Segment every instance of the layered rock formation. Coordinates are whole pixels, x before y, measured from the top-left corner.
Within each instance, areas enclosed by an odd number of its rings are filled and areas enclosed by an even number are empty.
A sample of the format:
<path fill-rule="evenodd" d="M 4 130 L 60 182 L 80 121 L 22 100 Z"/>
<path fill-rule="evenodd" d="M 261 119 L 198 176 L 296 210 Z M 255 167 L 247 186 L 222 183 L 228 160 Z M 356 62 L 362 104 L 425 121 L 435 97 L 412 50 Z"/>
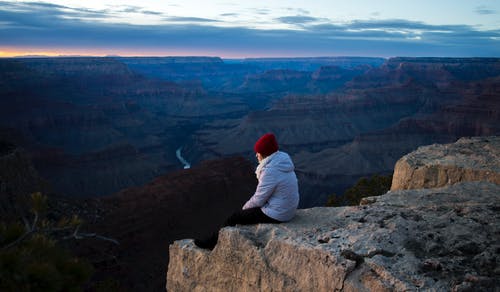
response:
<path fill-rule="evenodd" d="M 289 223 L 230 227 L 221 230 L 218 244 L 213 251 L 198 249 L 190 239 L 177 241 L 171 246 L 167 278 L 167 291 L 400 291 L 423 290 L 444 291 L 494 291 L 500 286 L 500 259 L 498 255 L 500 238 L 500 185 L 484 181 L 465 182 L 461 179 L 450 181 L 446 187 L 434 188 L 433 179 L 422 181 L 419 189 L 391 191 L 379 197 L 370 197 L 363 200 L 361 206 L 334 208 L 318 208 L 299 210 L 297 216 Z M 495 177 L 500 175 L 498 154 L 500 150 L 499 137 L 463 140 L 455 144 L 422 148 L 402 159 L 400 164 L 410 160 L 413 168 L 427 166 L 431 160 L 434 167 L 426 176 L 434 178 L 443 170 L 449 167 L 461 168 L 465 165 L 477 169 L 485 169 Z M 420 177 L 395 174 L 396 185 L 401 181 Z"/>
<path fill-rule="evenodd" d="M 388 129 L 409 118 L 426 120 L 426 115 L 447 113 L 450 122 L 441 126 L 458 129 L 469 127 L 469 122 L 456 120 L 466 115 L 477 118 L 480 109 L 493 111 L 476 125 L 480 126 L 484 122 L 495 120 L 497 114 L 499 89 L 500 63 L 499 59 L 403 58 L 393 58 L 379 68 L 374 68 L 355 78 L 339 91 L 333 91 L 325 95 L 312 94 L 306 95 L 292 94 L 278 101 L 269 109 L 250 113 L 236 124 L 228 125 L 228 129 L 221 129 L 206 127 L 199 132 L 200 140 L 208 150 L 221 154 L 241 153 L 244 145 L 251 145 L 261 132 L 274 131 L 291 152 L 308 151 L 316 152 L 320 149 L 332 148 L 350 142 L 357 136 Z M 286 81 L 288 75 L 279 70 L 276 79 Z M 428 131 L 441 130 L 429 128 Z M 460 104 L 460 109 L 453 108 Z"/>
<path fill-rule="evenodd" d="M 252 74 L 259 71 L 256 66 L 241 64 L 228 64 L 218 57 L 141 57 L 137 58 L 131 57 L 117 58 L 134 70 L 149 77 L 158 78 L 182 83 L 186 82 L 199 81 L 206 88 L 210 90 L 219 90 L 222 88 L 230 90 L 239 85 L 247 74 Z"/>
<path fill-rule="evenodd" d="M 248 155 L 255 140 L 264 133 L 271 131 L 277 135 L 282 149 L 292 155 L 299 175 L 302 198 L 301 207 L 321 206 L 332 193 L 341 193 L 361 177 L 392 172 L 396 161 L 403 155 L 414 150 L 419 146 L 435 143 L 451 143 L 464 136 L 499 135 L 500 101 L 500 59 L 480 58 L 476 59 L 434 58 L 392 58 L 382 65 L 355 77 L 343 87 L 325 94 L 291 94 L 277 101 L 268 110 L 251 112 L 240 120 L 208 124 L 196 133 L 196 150 L 204 149 L 202 158 L 232 154 Z M 335 83 L 335 68 L 323 67 L 325 76 L 330 76 L 329 85 Z M 318 74 L 319 81 L 322 74 Z"/>
<path fill-rule="evenodd" d="M 493 58 L 394 58 L 387 60 L 376 58 L 302 58 L 231 60 L 201 57 L 166 57 L 162 58 L 50 58 L 4 59 L 0 63 L 0 127 L 14 128 L 21 138 L 19 143 L 31 156 L 40 175 L 50 181 L 57 192 L 78 196 L 107 195 L 126 187 L 145 183 L 158 174 L 182 168 L 175 155 L 175 150 L 182 146 L 184 157 L 193 165 L 205 160 L 238 154 L 252 159 L 252 145 L 259 136 L 270 130 L 277 135 L 282 149 L 292 155 L 299 175 L 303 207 L 322 205 L 332 193 L 340 193 L 362 176 L 392 172 L 395 160 L 421 145 L 452 142 L 463 136 L 499 135 L 500 101 L 500 60 Z M 123 154 L 123 159 L 115 159 L 114 149 Z"/>
<path fill-rule="evenodd" d="M 334 66 L 348 69 L 360 66 L 370 66 L 377 67 L 381 65 L 385 62 L 385 58 L 363 57 L 306 57 L 302 58 L 248 58 L 241 60 L 229 60 L 232 62 L 245 64 L 255 66 L 263 70 L 284 69 L 302 71 L 314 71 L 323 66 Z"/>
<path fill-rule="evenodd" d="M 111 58 L 35 58 L 31 59 L 6 59 L 0 61 L 0 127 L 12 128 L 21 138 L 20 146 L 24 147 L 32 159 L 34 165 L 42 177 L 50 181 L 57 193 L 75 196 L 98 196 L 111 194 L 124 188 L 143 184 L 161 173 L 183 168 L 175 155 L 175 150 L 189 138 L 189 133 L 206 120 L 242 115 L 249 109 L 238 97 L 228 100 L 221 94 L 208 95 L 200 85 L 182 85 L 167 81 L 146 78 L 133 71 L 119 60 Z M 0 140 L 5 135 L 0 132 Z"/>
<path fill-rule="evenodd" d="M 462 138 L 453 144 L 441 145 L 437 144 L 433 145 L 420 147 L 415 151 L 403 157 L 396 163 L 391 190 L 396 190 L 443 187 L 466 181 L 483 181 L 495 183 L 500 185 L 500 137 L 485 137 L 483 138 Z"/>
<path fill-rule="evenodd" d="M 345 187 L 351 185 L 362 176 L 370 176 L 375 173 L 391 173 L 397 160 L 402 156 L 420 146 L 435 143 L 451 143 L 464 136 L 500 135 L 500 98 L 500 80 L 498 74 L 494 77 L 476 80 L 499 70 L 498 62 L 485 60 L 432 60 L 408 59 L 390 59 L 388 64 L 352 82 L 351 86 L 362 88 L 376 85 L 374 92 L 392 92 L 386 96 L 404 99 L 414 95 L 422 97 L 420 107 L 415 114 L 402 118 L 394 124 L 381 130 L 372 130 L 358 135 L 350 142 L 338 147 L 326 147 L 318 152 L 307 150 L 294 156 L 298 168 L 303 171 L 303 185 L 310 185 L 317 190 L 314 205 L 325 201 L 326 197 L 333 192 L 342 193 Z M 415 83 L 411 87 L 401 86 L 398 91 L 397 87 L 398 81 Z M 479 62 L 483 62 L 485 73 L 480 73 Z M 386 88 L 389 76 L 393 77 L 391 85 Z M 322 189 L 330 190 L 320 195 Z M 465 75 L 463 71 L 470 71 L 470 75 Z M 420 82 L 421 86 L 416 86 L 415 82 Z M 404 92 L 413 91 L 409 95 Z M 397 61 L 401 62 L 397 67 Z M 441 82 L 436 82 L 440 78 Z"/>
<path fill-rule="evenodd" d="M 0 60 L 0 127 L 14 128 L 21 138 L 19 145 L 26 149 L 40 175 L 50 181 L 57 193 L 81 197 L 108 195 L 121 189 L 145 183 L 159 174 L 182 168 L 174 153 L 177 148 L 184 146 L 186 158 L 196 164 L 205 158 L 210 149 L 198 149 L 197 144 L 198 139 L 190 137 L 195 130 L 207 128 L 207 124 L 220 124 L 228 120 L 239 119 L 252 110 L 260 110 L 269 106 L 272 102 L 288 93 L 331 89 L 371 68 L 370 64 L 379 65 L 383 59 L 361 58 L 340 58 L 255 60 L 249 62 L 232 60 L 227 62 L 219 58 L 199 57 L 131 58 L 66 57 L 62 58 L 38 58 L 6 59 Z M 309 72 L 300 72 L 299 68 L 308 68 Z M 247 85 L 244 80 L 255 80 Z M 338 67 L 322 67 L 328 65 L 334 65 Z M 123 156 L 117 159 L 115 153 Z"/>

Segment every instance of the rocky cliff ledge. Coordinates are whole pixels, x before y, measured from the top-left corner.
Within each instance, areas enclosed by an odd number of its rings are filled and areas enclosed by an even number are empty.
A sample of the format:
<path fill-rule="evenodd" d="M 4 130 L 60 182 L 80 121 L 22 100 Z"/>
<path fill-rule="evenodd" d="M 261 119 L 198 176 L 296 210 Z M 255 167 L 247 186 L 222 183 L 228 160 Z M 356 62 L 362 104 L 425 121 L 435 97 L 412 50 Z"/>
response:
<path fill-rule="evenodd" d="M 170 246 L 170 259 L 167 277 L 167 291 L 411 291 L 415 290 L 448 291 L 495 291 L 500 285 L 500 185 L 474 176 L 474 181 L 446 179 L 445 187 L 404 190 L 393 190 L 382 196 L 365 198 L 360 206 L 335 208 L 316 208 L 300 210 L 292 221 L 284 224 L 264 224 L 249 226 L 228 227 L 221 230 L 218 244 L 212 252 L 195 247 L 191 239 L 177 241 Z M 400 160 L 398 164 L 406 163 L 413 167 L 433 164 L 423 181 L 431 181 L 448 169 L 478 169 L 496 177 L 500 175 L 499 138 L 460 139 L 456 144 L 423 147 Z M 415 179 L 413 175 L 404 175 L 408 179 Z M 398 177 L 403 184 L 411 185 Z"/>
<path fill-rule="evenodd" d="M 500 184 L 500 137 L 480 137 L 476 138 L 461 138 L 456 143 L 443 145 L 437 144 L 420 147 L 415 151 L 403 157 L 396 163 L 391 190 L 413 189 L 442 187 L 466 181 L 486 181 Z"/>

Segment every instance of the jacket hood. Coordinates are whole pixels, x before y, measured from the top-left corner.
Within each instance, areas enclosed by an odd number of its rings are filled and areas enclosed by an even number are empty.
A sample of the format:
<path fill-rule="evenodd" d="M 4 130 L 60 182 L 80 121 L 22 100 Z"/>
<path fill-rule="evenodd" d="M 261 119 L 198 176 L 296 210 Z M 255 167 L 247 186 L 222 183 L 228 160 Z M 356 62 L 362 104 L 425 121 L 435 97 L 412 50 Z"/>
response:
<path fill-rule="evenodd" d="M 290 157 L 287 153 L 279 151 L 278 151 L 266 158 L 268 159 L 267 164 L 262 167 L 264 168 L 273 168 L 278 170 L 282 172 L 290 172 L 294 170 L 294 165 Z"/>

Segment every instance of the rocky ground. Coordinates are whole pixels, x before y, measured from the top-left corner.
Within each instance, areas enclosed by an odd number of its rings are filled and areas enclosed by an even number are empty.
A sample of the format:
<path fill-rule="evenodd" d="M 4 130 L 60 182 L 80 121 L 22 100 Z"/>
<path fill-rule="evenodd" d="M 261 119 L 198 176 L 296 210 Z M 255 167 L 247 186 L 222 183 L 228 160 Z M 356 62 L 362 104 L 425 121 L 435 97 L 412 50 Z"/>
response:
<path fill-rule="evenodd" d="M 430 290 L 435 291 L 497 291 L 500 286 L 500 223 L 500 185 L 478 179 L 472 182 L 463 180 L 440 188 L 427 188 L 425 183 L 415 190 L 393 190 L 382 196 L 365 198 L 360 206 L 335 208 L 316 208 L 300 210 L 292 221 L 284 224 L 265 224 L 225 228 L 221 231 L 218 244 L 213 251 L 199 249 L 188 239 L 177 241 L 170 247 L 170 259 L 167 277 L 167 291 L 384 291 Z M 487 158 L 488 162 L 478 168 L 489 168 L 488 173 L 498 176 L 499 161 L 488 156 L 499 152 L 498 138 L 491 137 L 461 141 L 453 145 L 434 145 L 411 154 L 419 161 L 414 164 L 414 169 L 434 163 L 426 177 L 439 173 L 444 164 L 462 166 Z M 489 147 L 492 151 L 475 151 Z M 407 179 L 413 179 L 412 175 L 406 175 Z"/>

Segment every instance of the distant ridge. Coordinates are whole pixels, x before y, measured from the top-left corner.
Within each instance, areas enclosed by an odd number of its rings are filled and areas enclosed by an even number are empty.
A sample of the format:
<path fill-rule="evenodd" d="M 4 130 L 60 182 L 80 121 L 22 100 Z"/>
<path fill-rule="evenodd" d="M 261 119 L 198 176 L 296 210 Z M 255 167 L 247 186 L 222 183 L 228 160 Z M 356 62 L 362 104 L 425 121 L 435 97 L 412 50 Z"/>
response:
<path fill-rule="evenodd" d="M 101 57 L 99 56 L 95 56 L 77 55 L 59 55 L 55 56 L 41 55 L 18 55 L 20 56 L 8 57 L 5 58 L 80 58 L 87 57 L 92 58 Z"/>
<path fill-rule="evenodd" d="M 500 58 L 486 57 L 465 57 L 461 58 L 453 57 L 394 57 L 388 59 L 388 62 L 412 62 L 417 63 L 434 62 L 457 63 L 464 63 L 485 62 L 500 62 Z"/>
<path fill-rule="evenodd" d="M 223 63 L 223 61 L 220 57 L 198 56 L 167 56 L 163 57 L 159 56 L 153 56 L 149 57 L 118 57 L 116 58 L 129 61 L 134 60 L 139 60 L 143 61 L 146 60 L 150 60 L 155 62 L 155 64 L 164 64 L 187 63 Z"/>
<path fill-rule="evenodd" d="M 227 58 L 230 59 L 239 59 L 255 61 L 254 60 L 264 61 L 269 60 L 269 61 L 290 60 L 302 61 L 309 60 L 332 60 L 347 59 L 351 60 L 356 59 L 362 59 L 366 60 L 373 59 L 386 59 L 388 58 L 378 57 L 374 57 L 352 56 L 315 56 L 317 57 L 312 56 L 310 57 L 263 57 L 241 58 Z"/>
<path fill-rule="evenodd" d="M 132 56 L 110 55 L 106 55 L 102 56 L 96 55 L 59 55 L 55 56 L 45 55 L 36 55 L 21 55 L 4 57 L 0 57 L 0 59 L 21 59 L 42 58 L 46 59 L 55 58 L 107 58 L 130 59 L 151 59 L 165 61 L 167 61 L 163 63 L 179 63 L 196 60 L 200 62 L 206 62 L 211 61 L 222 62 L 222 58 L 217 56 Z"/>

